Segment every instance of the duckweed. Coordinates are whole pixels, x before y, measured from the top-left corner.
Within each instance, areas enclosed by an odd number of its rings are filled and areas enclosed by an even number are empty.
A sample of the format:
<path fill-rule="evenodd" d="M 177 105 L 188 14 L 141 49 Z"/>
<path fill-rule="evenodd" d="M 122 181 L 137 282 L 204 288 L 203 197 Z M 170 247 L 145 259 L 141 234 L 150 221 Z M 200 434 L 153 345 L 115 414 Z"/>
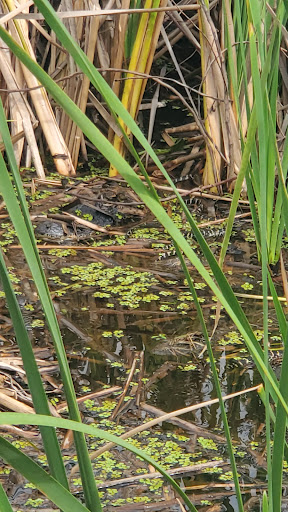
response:
<path fill-rule="evenodd" d="M 255 242 L 255 232 L 253 228 L 250 228 L 246 230 L 243 230 L 243 234 L 245 235 L 245 241 L 251 242 Z"/>
<path fill-rule="evenodd" d="M 223 471 L 221 467 L 208 467 L 203 470 L 204 473 L 218 474 L 222 474 Z"/>
<path fill-rule="evenodd" d="M 110 331 L 104 331 L 102 334 L 102 335 L 104 338 L 108 338 L 113 336 L 113 333 Z"/>
<path fill-rule="evenodd" d="M 1 223 L 0 227 L 4 229 L 3 233 L 1 233 L 2 241 L 1 239 L 0 245 L 3 247 L 12 243 L 16 237 L 16 232 L 12 223 L 10 222 L 4 222 L 6 223 Z"/>
<path fill-rule="evenodd" d="M 153 492 L 156 494 L 158 494 L 159 489 L 161 489 L 163 485 L 163 480 L 161 479 L 155 478 L 153 479 L 140 479 L 140 482 L 146 484 L 151 492 Z"/>
<path fill-rule="evenodd" d="M 255 287 L 254 286 L 252 283 L 247 282 L 244 283 L 240 286 L 245 290 L 251 290 Z"/>
<path fill-rule="evenodd" d="M 170 311 L 171 311 L 172 307 L 171 309 L 171 306 L 164 304 L 162 304 L 159 308 L 159 310 L 163 312 Z"/>
<path fill-rule="evenodd" d="M 43 504 L 44 500 L 45 499 L 40 498 L 34 499 L 30 498 L 25 502 L 25 506 L 30 506 L 34 508 L 38 508 L 39 507 Z"/>
<path fill-rule="evenodd" d="M 211 439 L 200 437 L 198 439 L 199 444 L 204 448 L 206 449 L 213 450 L 217 451 L 218 450 L 217 446 L 213 440 Z"/>
<path fill-rule="evenodd" d="M 31 327 L 34 328 L 40 328 L 44 327 L 45 324 L 43 320 L 37 319 L 36 319 L 31 322 Z"/>
<path fill-rule="evenodd" d="M 24 487 L 25 488 L 37 489 L 36 488 L 36 486 L 32 483 L 29 482 L 25 484 Z"/>
<path fill-rule="evenodd" d="M 219 478 L 219 480 L 226 481 L 233 481 L 233 475 L 232 471 L 230 471 L 223 473 Z M 240 477 L 241 475 L 237 473 L 237 476 Z"/>
<path fill-rule="evenodd" d="M 182 371 L 186 372 L 194 370 L 197 368 L 196 365 L 190 362 L 188 362 L 185 366 L 179 365 L 178 368 L 179 369 Z"/>
<path fill-rule="evenodd" d="M 25 310 L 28 311 L 34 311 L 34 306 L 31 304 L 25 304 L 24 307 Z"/>
<path fill-rule="evenodd" d="M 69 256 L 75 256 L 77 255 L 77 251 L 73 249 L 62 249 L 58 248 L 56 249 L 50 249 L 48 252 L 49 255 L 55 256 L 58 258 L 63 258 Z"/>
<path fill-rule="evenodd" d="M 236 331 L 232 331 L 226 334 L 225 334 L 224 338 L 220 339 L 217 343 L 218 343 L 218 345 L 224 346 L 232 344 L 233 345 L 238 345 L 243 344 L 243 339 L 240 334 Z"/>
<path fill-rule="evenodd" d="M 110 299 L 116 297 L 121 305 L 134 309 L 139 307 L 140 302 L 149 302 L 159 300 L 159 296 L 152 293 L 146 294 L 150 288 L 159 284 L 157 279 L 151 274 L 147 272 L 134 271 L 131 266 L 123 267 L 118 266 L 111 268 L 105 268 L 103 264 L 99 262 L 94 262 L 86 266 L 80 266 L 76 265 L 69 267 L 62 268 L 62 274 L 70 275 L 70 280 L 72 284 L 65 287 L 61 290 L 56 291 L 64 294 L 68 287 L 74 289 L 84 286 L 91 286 L 99 288 L 94 292 L 93 296 L 100 299 L 105 298 Z"/>
<path fill-rule="evenodd" d="M 1 469 L 0 467 L 0 474 L 4 475 L 8 475 L 11 471 L 11 469 L 6 467 L 2 467 Z"/>
<path fill-rule="evenodd" d="M 13 284 L 17 284 L 22 280 L 18 277 L 17 277 L 14 271 L 14 268 L 13 267 L 9 267 L 7 268 L 10 279 Z"/>
<path fill-rule="evenodd" d="M 111 362 L 110 366 L 115 368 L 119 367 L 117 368 L 123 368 L 123 364 L 122 363 L 117 361 L 112 361 L 114 362 Z"/>
<path fill-rule="evenodd" d="M 163 239 L 163 233 L 161 233 L 158 229 L 154 228 L 144 228 L 140 229 L 136 229 L 130 234 L 130 238 L 141 239 L 157 239 L 161 236 Z"/>

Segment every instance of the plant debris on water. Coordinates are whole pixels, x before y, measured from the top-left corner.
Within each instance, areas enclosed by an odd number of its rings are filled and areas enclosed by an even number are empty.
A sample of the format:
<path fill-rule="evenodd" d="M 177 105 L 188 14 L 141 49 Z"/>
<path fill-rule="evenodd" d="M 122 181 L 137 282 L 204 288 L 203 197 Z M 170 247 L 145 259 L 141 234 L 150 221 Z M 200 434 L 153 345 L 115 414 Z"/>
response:
<path fill-rule="evenodd" d="M 169 248 L 169 236 L 155 222 L 130 227 L 126 234 L 98 235 L 88 242 L 80 242 L 98 250 L 94 253 L 80 253 L 78 247 L 64 248 L 60 245 L 41 251 L 51 290 L 58 311 L 75 386 L 81 400 L 80 408 L 85 420 L 99 428 L 120 436 L 139 424 L 136 403 L 138 394 L 143 402 L 165 412 L 212 399 L 215 395 L 204 342 L 191 293 L 187 282 L 172 256 L 159 258 Z M 206 491 L 200 490 L 224 483 L 234 480 L 227 464 L 227 456 L 225 444 L 212 435 L 222 435 L 222 424 L 217 412 L 217 405 L 211 405 L 184 416 L 184 423 L 167 423 L 142 431 L 129 439 L 133 445 L 143 449 L 167 470 L 182 469 L 187 488 L 199 487 L 197 498 L 199 505 L 209 506 Z M 165 499 L 167 488 L 162 478 L 148 478 L 149 469 L 143 461 L 116 447 L 99 456 L 92 462 L 103 505 L 114 508 L 130 504 L 150 503 L 158 499 Z M 243 387 L 253 386 L 257 373 L 245 346 L 243 339 L 228 321 L 226 314 L 221 311 L 218 327 L 212 341 L 219 369 L 224 380 L 223 391 L 228 394 L 235 389 L 235 383 L 243 381 Z M 257 429 L 264 413 L 258 397 L 244 396 L 227 403 L 234 438 L 236 459 L 241 460 L 241 477 L 249 483 L 248 467 L 253 465 L 260 483 L 263 476 L 254 458 L 263 448 L 263 439 L 260 430 L 256 441 L 251 434 L 251 429 Z M 27 327 L 33 335 L 35 347 L 41 355 L 43 340 L 47 339 L 45 319 L 41 317 L 32 284 L 29 300 L 24 297 L 23 279 L 19 271 L 16 251 L 9 254 L 12 263 L 9 271 Z M 236 266 L 228 267 L 227 276 L 235 291 L 241 293 L 261 293 L 261 281 L 255 264 L 255 271 L 239 272 Z M 24 482 L 12 487 L 11 500 L 20 511 L 46 507 L 49 502 Z M 195 275 L 195 284 L 207 323 L 213 328 L 216 309 L 216 299 L 207 288 L 207 284 Z M 252 229 L 237 230 L 233 244 L 250 244 L 253 267 L 255 250 Z M 276 365 L 281 353 L 272 315 L 270 320 L 271 360 Z M 46 457 L 33 447 L 38 446 L 35 442 L 17 441 L 18 446 L 46 467 Z M 55 407 L 61 406 L 61 391 L 47 380 L 45 386 Z M 91 393 L 115 385 L 120 387 L 114 397 L 94 399 Z M 9 222 L 2 224 L 2 239 L 5 247 L 16 240 Z M 246 299 L 243 306 L 259 326 L 260 309 Z M 63 452 L 66 462 L 71 471 L 76 462 L 73 444 Z M 93 452 L 104 446 L 104 441 L 88 436 L 89 452 Z M 176 204 L 172 208 L 173 218 L 182 230 L 187 228 L 178 212 Z M 82 493 L 78 472 L 72 475 L 73 493 Z M 184 469 L 205 464 L 200 473 L 186 473 Z M 147 422 L 155 417 L 143 409 L 140 422 Z M 145 258 L 141 251 L 128 253 L 132 247 L 150 249 Z M 0 479 L 5 486 L 10 477 L 3 467 Z M 261 345 L 263 334 L 260 326 L 253 332 Z M 114 488 L 111 482 L 130 478 L 128 488 L 123 482 Z M 239 253 L 231 246 L 231 261 L 237 261 Z M 22 265 L 23 276 L 29 284 L 29 274 Z M 46 356 L 53 365 L 53 353 L 50 349 Z M 44 197 L 40 195 L 32 197 L 35 204 Z M 120 410 L 117 405 L 126 386 Z M 215 250 L 217 255 L 220 242 L 215 239 Z M 115 246 L 123 248 L 123 252 L 111 251 Z M 189 431 L 190 424 L 196 426 L 196 433 Z M 192 237 L 189 242 L 197 250 L 196 242 Z M 138 361 L 130 377 L 135 357 Z M 205 231 L 208 238 L 212 232 Z M 52 372 L 58 371 L 55 365 Z"/>

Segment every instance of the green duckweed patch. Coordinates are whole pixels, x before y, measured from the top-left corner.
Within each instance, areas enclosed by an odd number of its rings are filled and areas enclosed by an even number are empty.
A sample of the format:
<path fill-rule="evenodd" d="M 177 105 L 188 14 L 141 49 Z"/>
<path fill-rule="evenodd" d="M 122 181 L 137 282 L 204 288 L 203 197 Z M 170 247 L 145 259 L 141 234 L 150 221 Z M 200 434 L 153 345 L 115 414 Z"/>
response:
<path fill-rule="evenodd" d="M 224 337 L 217 341 L 217 344 L 222 346 L 231 345 L 244 345 L 243 339 L 239 333 L 238 331 L 231 331 L 224 335 Z"/>
<path fill-rule="evenodd" d="M 77 255 L 77 251 L 73 249 L 64 249 L 58 248 L 56 249 L 50 249 L 48 252 L 49 255 L 54 256 L 57 258 L 64 258 L 70 256 L 75 256 Z"/>
<path fill-rule="evenodd" d="M 10 222 L 4 222 L 0 224 L 1 230 L 1 235 L 0 246 L 4 248 L 4 247 L 14 243 L 17 238 L 16 236 L 16 232 L 12 223 Z"/>
<path fill-rule="evenodd" d="M 232 471 L 227 471 L 229 472 L 226 472 L 219 476 L 219 480 L 227 482 L 229 481 L 233 482 L 233 475 Z M 237 474 L 238 478 L 242 476 L 239 473 L 238 472 Z"/>
<path fill-rule="evenodd" d="M 86 266 L 78 265 L 73 265 L 70 267 L 65 267 L 61 269 L 62 278 L 56 275 L 50 278 L 55 287 L 55 295 L 59 297 L 63 296 L 69 291 L 76 291 L 94 287 L 93 295 L 96 299 L 105 300 L 105 307 L 115 308 L 122 306 L 129 309 L 138 309 L 142 304 L 145 308 L 148 304 L 156 302 L 160 311 L 180 311 L 181 314 L 185 314 L 190 310 L 193 299 L 190 291 L 184 291 L 179 294 L 175 291 L 165 289 L 162 284 L 153 274 L 148 271 L 135 271 L 132 266 L 117 266 L 110 268 L 105 267 L 101 262 L 93 262 Z M 167 285 L 175 282 L 167 282 Z M 102 336 L 108 337 L 107 333 Z"/>
<path fill-rule="evenodd" d="M 36 498 L 36 499 L 29 498 L 25 503 L 25 506 L 30 506 L 34 508 L 38 508 L 39 507 L 44 503 L 44 499 L 40 498 Z"/>
<path fill-rule="evenodd" d="M 254 287 L 255 286 L 251 283 L 247 282 L 243 283 L 241 286 L 244 290 L 249 291 L 247 290 L 252 290 Z"/>
<path fill-rule="evenodd" d="M 140 302 L 149 302 L 159 299 L 158 295 L 147 293 L 150 288 L 158 284 L 157 279 L 151 274 L 147 272 L 134 271 L 131 266 L 123 267 L 117 266 L 110 268 L 105 268 L 103 263 L 92 263 L 86 266 L 80 266 L 76 265 L 69 267 L 62 268 L 61 273 L 69 276 L 72 284 L 68 285 L 70 289 L 79 289 L 85 286 L 98 288 L 93 295 L 97 298 L 117 299 L 119 304 L 133 309 L 139 307 Z M 65 288 L 63 289 L 59 292 L 65 292 Z"/>
<path fill-rule="evenodd" d="M 211 439 L 200 437 L 198 439 L 198 443 L 204 448 L 206 449 L 213 450 L 217 451 L 218 449 L 216 443 Z"/>

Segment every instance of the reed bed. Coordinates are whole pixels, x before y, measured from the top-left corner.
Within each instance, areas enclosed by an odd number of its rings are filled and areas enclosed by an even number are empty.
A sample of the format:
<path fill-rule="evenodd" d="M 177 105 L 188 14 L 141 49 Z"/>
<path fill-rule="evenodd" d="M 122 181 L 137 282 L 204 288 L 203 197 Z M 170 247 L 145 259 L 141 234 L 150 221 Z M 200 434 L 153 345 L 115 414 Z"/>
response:
<path fill-rule="evenodd" d="M 211 335 L 207 331 L 195 288 L 184 261 L 184 254 L 206 282 L 241 334 L 260 374 L 264 386 L 262 394 L 266 412 L 267 491 L 263 494 L 262 511 L 281 512 L 283 463 L 287 455 L 286 439 L 288 386 L 286 377 L 287 357 L 287 321 L 269 272 L 269 265 L 280 257 L 282 236 L 288 222 L 287 165 L 287 138 L 278 138 L 279 128 L 286 134 L 286 117 L 278 106 L 285 102 L 286 95 L 284 72 L 278 69 L 282 45 L 287 45 L 285 27 L 287 19 L 286 4 L 280 0 L 274 9 L 259 2 L 244 4 L 236 0 L 230 13 L 228 2 L 224 4 L 222 16 L 217 19 L 221 31 L 221 40 L 216 34 L 207 5 L 201 2 L 193 7 L 200 12 L 201 39 L 188 19 L 185 30 L 191 30 L 201 48 L 203 81 L 206 87 L 205 126 L 203 137 L 210 146 L 205 172 L 210 169 L 208 181 L 212 184 L 223 174 L 221 167 L 226 162 L 227 171 L 235 175 L 234 192 L 219 264 L 201 234 L 180 194 L 164 167 L 123 104 L 93 64 L 95 57 L 81 50 L 76 37 L 72 37 L 47 0 L 35 0 L 35 4 L 55 34 L 57 49 L 62 45 L 65 51 L 58 63 L 71 60 L 71 70 L 84 75 L 83 104 L 74 102 L 36 62 L 31 51 L 27 52 L 24 27 L 8 31 L 0 26 L 0 36 L 18 62 L 25 66 L 33 78 L 30 84 L 43 84 L 48 94 L 74 123 L 71 127 L 80 139 L 79 148 L 84 135 L 125 179 L 172 237 L 196 306 L 206 343 L 220 406 L 237 496 L 239 511 L 244 510 L 231 439 L 217 370 L 211 345 Z M 168 474 L 145 454 L 138 451 L 124 441 L 81 424 L 78 408 L 58 325 L 38 254 L 18 172 L 18 168 L 5 118 L 5 109 L 0 109 L 0 126 L 7 157 L 15 185 L 13 189 L 4 159 L 0 156 L 0 189 L 32 272 L 55 345 L 69 409 L 70 420 L 52 418 L 47 412 L 46 398 L 42 397 L 39 404 L 33 396 L 36 415 L 0 413 L 0 422 L 7 424 L 35 424 L 41 426 L 44 445 L 50 462 L 49 472 L 40 471 L 35 463 L 1 437 L 1 456 L 9 463 L 28 478 L 58 506 L 62 509 L 101 511 L 101 505 L 91 469 L 84 433 L 94 434 L 129 449 L 151 463 L 169 482 L 182 498 L 188 509 L 195 512 L 196 508 Z M 259 258 L 262 266 L 264 347 L 261 348 L 247 319 L 221 268 L 232 228 L 239 197 L 247 189 L 256 234 Z M 162 206 L 144 165 L 131 141 L 132 135 L 165 177 L 178 199 L 210 269 L 209 273 Z M 55 426 L 74 429 L 86 507 L 76 500 L 69 492 L 60 452 L 54 430 Z M 98 102 L 103 102 L 107 116 L 111 116 L 146 184 L 106 137 L 108 130 L 101 130 L 84 114 L 88 82 Z M 269 362 L 268 299 L 272 295 L 284 351 L 281 376 L 277 378 Z M 20 338 L 24 332 L 19 309 L 12 291 L 3 258 L 0 262 L 1 277 L 12 316 Z M 210 73 L 222 79 L 222 85 L 217 86 L 212 107 L 209 86 L 212 80 Z M 213 110 L 218 111 L 216 122 L 221 134 L 217 141 L 213 140 L 215 131 L 209 118 Z M 35 365 L 33 369 L 26 367 L 26 371 L 31 373 L 30 387 L 40 380 Z M 0 489 L 5 511 L 13 510 Z M 80 21 L 73 30 L 84 31 Z M 202 122 L 199 115 L 195 121 L 203 129 Z M 283 270 L 284 284 L 287 288 L 287 277 Z M 181 77 L 183 87 L 187 92 L 187 85 Z M 164 49 L 160 38 L 159 51 Z M 208 43 L 204 50 L 202 38 Z M 237 142 L 237 128 L 240 135 Z"/>

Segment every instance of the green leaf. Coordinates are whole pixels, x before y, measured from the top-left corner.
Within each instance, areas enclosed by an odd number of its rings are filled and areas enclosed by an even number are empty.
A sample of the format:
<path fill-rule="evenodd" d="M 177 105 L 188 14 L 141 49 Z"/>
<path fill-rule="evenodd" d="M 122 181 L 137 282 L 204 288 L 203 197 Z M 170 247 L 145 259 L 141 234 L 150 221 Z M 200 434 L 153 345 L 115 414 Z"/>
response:
<path fill-rule="evenodd" d="M 0 484 L 0 496 L 1 512 L 13 512 L 13 510 L 9 502 L 6 494 L 3 489 L 2 484 Z"/>
<path fill-rule="evenodd" d="M 21 353 L 22 359 L 35 409 L 39 414 L 50 414 L 48 402 L 37 366 L 32 348 L 16 298 L 6 269 L 4 259 L 0 251 L 0 277 L 6 297 L 17 341 Z M 52 475 L 63 485 L 68 489 L 68 483 L 55 430 L 51 428 L 44 427 L 40 429 L 48 462 Z"/>

